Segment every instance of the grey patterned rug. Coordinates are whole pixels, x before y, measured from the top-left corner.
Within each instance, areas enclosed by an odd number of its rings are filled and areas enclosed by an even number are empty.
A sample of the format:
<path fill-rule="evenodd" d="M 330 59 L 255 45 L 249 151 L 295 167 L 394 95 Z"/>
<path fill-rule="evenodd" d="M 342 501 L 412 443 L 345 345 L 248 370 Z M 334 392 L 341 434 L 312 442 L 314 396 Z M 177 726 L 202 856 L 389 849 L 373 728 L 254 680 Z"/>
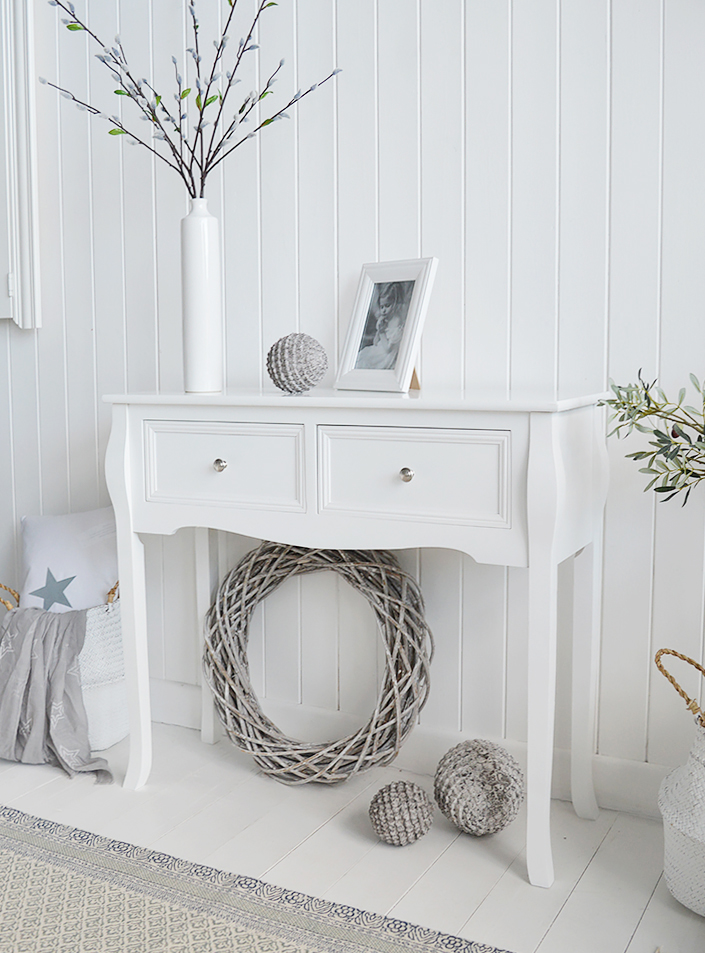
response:
<path fill-rule="evenodd" d="M 256 880 L 225 872 L 37 818 L 9 808 L 0 808 L 0 953 L 72 953 L 114 951 L 118 953 L 230 953 L 443 953 L 502 953 L 494 948 L 284 889 Z"/>

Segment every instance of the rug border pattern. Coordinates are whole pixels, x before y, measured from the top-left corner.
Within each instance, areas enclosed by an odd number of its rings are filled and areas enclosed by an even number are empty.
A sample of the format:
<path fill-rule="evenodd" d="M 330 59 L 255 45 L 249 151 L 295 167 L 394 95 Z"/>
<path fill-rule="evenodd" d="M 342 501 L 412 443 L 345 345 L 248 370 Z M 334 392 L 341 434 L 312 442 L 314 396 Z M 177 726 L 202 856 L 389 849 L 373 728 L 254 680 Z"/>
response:
<path fill-rule="evenodd" d="M 257 879 L 224 871 L 30 815 L 16 809 L 0 806 L 0 842 L 22 853 L 35 853 L 48 862 L 174 903 L 180 904 L 220 919 L 234 920 L 254 931 L 275 934 L 282 940 L 309 946 L 314 936 L 320 950 L 335 953 L 370 949 L 366 941 L 373 939 L 378 953 L 503 953 L 498 949 L 403 921 L 283 888 Z"/>

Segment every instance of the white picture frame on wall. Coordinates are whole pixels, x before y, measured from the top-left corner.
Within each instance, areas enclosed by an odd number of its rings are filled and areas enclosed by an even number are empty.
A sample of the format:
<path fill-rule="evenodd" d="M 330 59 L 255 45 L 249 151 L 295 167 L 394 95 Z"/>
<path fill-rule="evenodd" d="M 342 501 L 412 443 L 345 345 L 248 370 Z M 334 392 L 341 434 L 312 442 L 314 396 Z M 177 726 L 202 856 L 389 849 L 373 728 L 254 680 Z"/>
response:
<path fill-rule="evenodd" d="M 390 262 L 367 263 L 363 265 L 352 314 L 334 386 L 339 389 L 397 392 L 405 393 L 409 390 L 438 261 L 432 257 Z"/>

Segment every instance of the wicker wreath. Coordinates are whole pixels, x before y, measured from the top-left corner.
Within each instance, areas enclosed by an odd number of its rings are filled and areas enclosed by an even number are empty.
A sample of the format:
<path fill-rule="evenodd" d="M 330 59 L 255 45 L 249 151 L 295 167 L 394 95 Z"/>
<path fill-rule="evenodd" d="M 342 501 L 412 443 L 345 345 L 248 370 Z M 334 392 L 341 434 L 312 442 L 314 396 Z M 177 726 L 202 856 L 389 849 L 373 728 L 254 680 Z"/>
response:
<path fill-rule="evenodd" d="M 204 672 L 213 693 L 217 710 L 230 739 L 240 748 L 251 753 L 264 772 L 289 785 L 315 781 L 332 784 L 375 765 L 391 763 L 415 723 L 429 692 L 429 668 L 434 639 L 424 619 L 422 595 L 414 579 L 402 570 L 392 553 L 384 551 L 314 550 L 265 542 L 249 553 L 223 580 L 217 598 L 206 617 Z M 247 656 L 248 625 L 256 605 L 290 576 L 326 570 L 335 571 L 367 598 L 377 617 L 385 652 L 385 670 L 377 703 L 366 726 L 339 740 L 318 744 L 289 738 L 265 715 L 251 686 Z"/>

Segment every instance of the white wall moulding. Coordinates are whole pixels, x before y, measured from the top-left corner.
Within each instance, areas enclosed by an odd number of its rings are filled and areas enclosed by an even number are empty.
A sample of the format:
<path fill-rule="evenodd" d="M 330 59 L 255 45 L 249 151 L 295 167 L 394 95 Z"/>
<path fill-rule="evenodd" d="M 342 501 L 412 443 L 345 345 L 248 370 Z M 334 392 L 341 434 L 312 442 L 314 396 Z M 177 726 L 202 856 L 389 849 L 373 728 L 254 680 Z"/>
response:
<path fill-rule="evenodd" d="M 4 174 L 6 207 L 7 237 L 0 237 L 0 297 L 1 317 L 12 318 L 19 327 L 27 329 L 41 327 L 41 308 L 40 301 L 37 180 L 35 114 L 35 81 L 33 7 L 31 2 L 16 3 L 11 0 L 0 0 L 0 34 L 3 82 L 2 113 L 4 140 Z"/>

